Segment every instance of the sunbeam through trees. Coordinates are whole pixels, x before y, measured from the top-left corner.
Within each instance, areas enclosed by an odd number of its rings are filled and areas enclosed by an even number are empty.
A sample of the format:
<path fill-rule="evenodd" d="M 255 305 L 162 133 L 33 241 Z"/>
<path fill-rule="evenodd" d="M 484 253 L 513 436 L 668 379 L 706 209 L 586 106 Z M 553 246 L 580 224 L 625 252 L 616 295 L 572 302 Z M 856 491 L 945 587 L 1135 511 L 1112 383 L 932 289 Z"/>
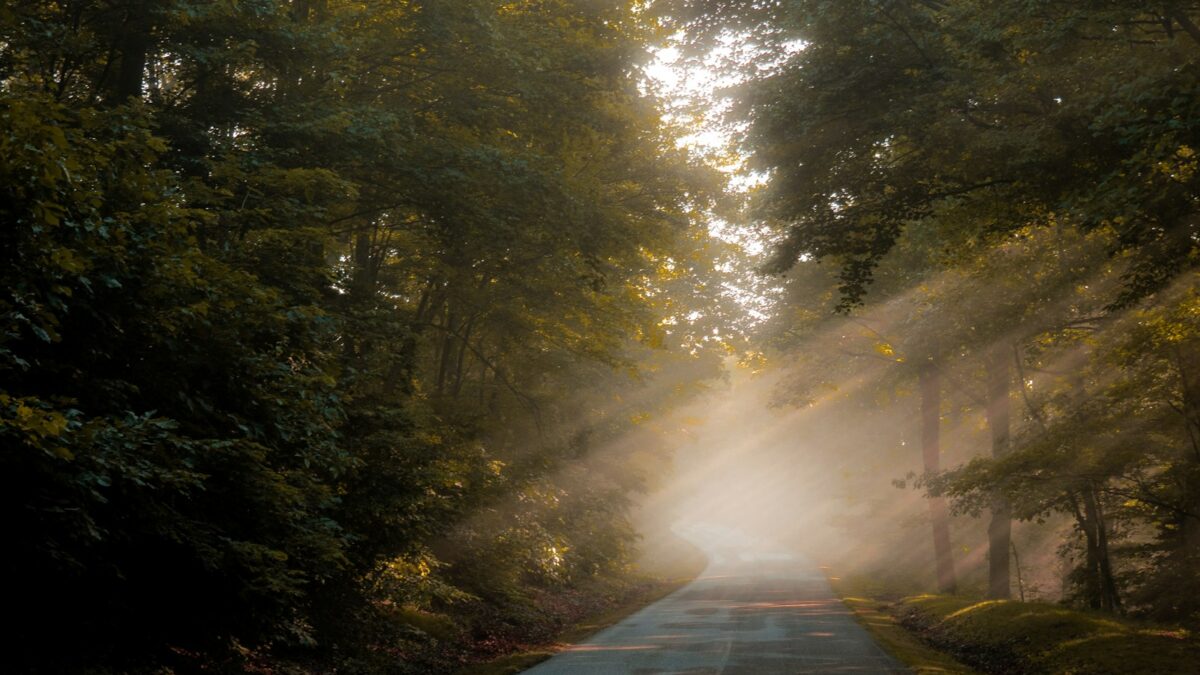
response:
<path fill-rule="evenodd" d="M 11 0 L 0 7 L 0 478 L 10 619 L 0 671 L 22 673 L 511 673 L 562 650 L 540 672 L 797 672 L 1190 673 L 1200 656 L 1200 82 L 1200 3 L 926 0 Z M 676 589 L 668 599 L 586 643 L 585 635 Z"/>

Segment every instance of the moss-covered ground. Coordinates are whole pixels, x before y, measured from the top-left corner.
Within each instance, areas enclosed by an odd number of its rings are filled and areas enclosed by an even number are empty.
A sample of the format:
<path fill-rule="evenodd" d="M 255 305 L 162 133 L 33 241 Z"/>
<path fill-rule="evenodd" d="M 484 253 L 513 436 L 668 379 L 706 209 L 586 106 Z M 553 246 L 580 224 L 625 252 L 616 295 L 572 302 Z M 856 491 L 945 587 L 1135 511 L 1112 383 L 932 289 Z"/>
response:
<path fill-rule="evenodd" d="M 959 596 L 921 595 L 898 598 L 864 580 L 831 578 L 835 590 L 883 646 L 917 673 L 992 673 L 1008 675 L 1200 675 L 1200 640 L 1186 630 L 1134 621 L 1107 614 L 1080 611 L 1053 604 L 1010 601 L 982 601 Z"/>
<path fill-rule="evenodd" d="M 892 610 L 900 596 L 864 577 L 848 578 L 830 577 L 831 585 L 857 619 L 873 636 L 883 648 L 919 675 L 942 674 L 946 673 L 967 675 L 979 672 L 958 661 L 948 654 L 926 644 L 919 635 L 903 627 Z"/>
<path fill-rule="evenodd" d="M 924 595 L 905 599 L 896 606 L 895 612 L 902 624 L 931 644 L 988 673 L 1043 673 L 1093 675 L 1137 675 L 1200 674 L 1200 645 L 1195 636 L 1184 630 L 1125 620 L 1111 615 L 1079 611 L 1048 603 L 1025 603 L 1013 601 L 977 601 L 955 597 Z"/>

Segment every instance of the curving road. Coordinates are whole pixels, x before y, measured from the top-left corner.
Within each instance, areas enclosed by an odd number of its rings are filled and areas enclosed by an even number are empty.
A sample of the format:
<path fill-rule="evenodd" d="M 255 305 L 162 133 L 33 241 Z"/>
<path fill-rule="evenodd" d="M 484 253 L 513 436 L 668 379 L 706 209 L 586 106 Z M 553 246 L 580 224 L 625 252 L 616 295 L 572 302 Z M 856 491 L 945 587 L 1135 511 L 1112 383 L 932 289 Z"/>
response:
<path fill-rule="evenodd" d="M 704 549 L 711 563 L 698 580 L 525 672 L 530 675 L 703 674 L 754 675 L 773 673 L 897 673 L 908 672 L 876 644 L 835 595 L 816 566 L 797 555 L 773 550 L 737 533 L 714 526 L 694 526 L 679 529 L 679 534 Z"/>

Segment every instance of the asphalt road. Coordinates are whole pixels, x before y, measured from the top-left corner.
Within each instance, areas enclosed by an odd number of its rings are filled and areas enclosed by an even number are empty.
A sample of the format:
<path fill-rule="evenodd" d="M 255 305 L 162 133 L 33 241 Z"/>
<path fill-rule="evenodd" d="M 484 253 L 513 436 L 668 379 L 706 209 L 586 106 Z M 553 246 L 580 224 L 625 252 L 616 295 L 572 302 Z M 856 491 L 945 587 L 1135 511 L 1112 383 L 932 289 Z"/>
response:
<path fill-rule="evenodd" d="M 527 671 L 529 675 L 649 674 L 705 674 L 756 675 L 772 673 L 902 673 L 907 671 L 881 649 L 832 592 L 820 569 L 803 557 L 763 545 L 735 532 L 712 526 L 681 528 L 678 533 L 705 550 L 711 563 L 696 581 Z"/>

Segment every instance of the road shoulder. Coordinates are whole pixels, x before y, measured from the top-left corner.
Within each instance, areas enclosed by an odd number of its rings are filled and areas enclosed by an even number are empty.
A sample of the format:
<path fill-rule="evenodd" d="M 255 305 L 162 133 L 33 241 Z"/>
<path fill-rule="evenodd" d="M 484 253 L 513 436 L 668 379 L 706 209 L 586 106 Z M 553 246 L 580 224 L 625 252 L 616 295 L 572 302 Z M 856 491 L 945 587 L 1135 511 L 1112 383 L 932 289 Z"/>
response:
<path fill-rule="evenodd" d="M 640 610 L 670 595 L 693 581 L 704 571 L 708 561 L 702 552 L 681 539 L 672 542 L 676 555 L 643 562 L 639 568 L 642 578 L 634 584 L 634 590 L 618 604 L 574 623 L 555 636 L 553 641 L 529 646 L 517 651 L 483 662 L 468 665 L 456 671 L 454 675 L 510 675 L 522 672 L 550 658 L 572 645 L 581 642 L 608 627 L 614 625 Z"/>
<path fill-rule="evenodd" d="M 979 672 L 961 663 L 948 654 L 932 648 L 903 626 L 894 612 L 896 605 L 894 601 L 873 596 L 866 592 L 865 584 L 858 583 L 853 579 L 844 579 L 828 574 L 828 568 L 824 568 L 832 588 L 842 601 L 853 613 L 856 620 L 867 630 L 880 646 L 914 673 L 921 675 L 937 673 L 941 674 L 978 675 Z"/>

